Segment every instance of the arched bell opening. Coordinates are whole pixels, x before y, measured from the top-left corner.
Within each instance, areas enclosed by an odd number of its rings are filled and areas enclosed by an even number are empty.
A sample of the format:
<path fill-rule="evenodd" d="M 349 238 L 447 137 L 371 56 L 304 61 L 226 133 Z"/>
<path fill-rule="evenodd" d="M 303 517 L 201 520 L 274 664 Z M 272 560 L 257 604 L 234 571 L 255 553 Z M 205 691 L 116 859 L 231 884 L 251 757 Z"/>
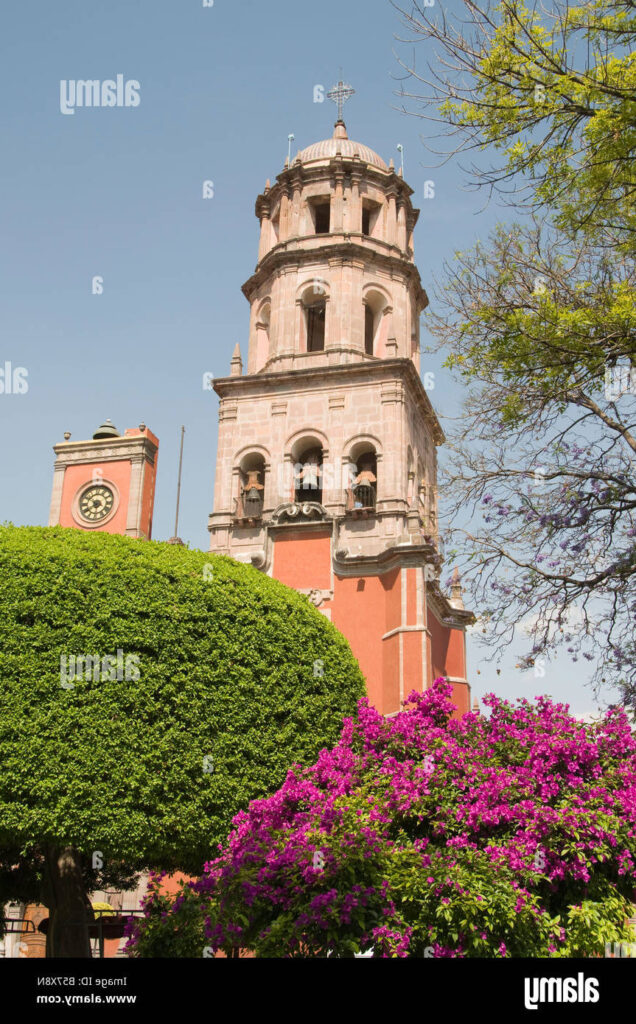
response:
<path fill-rule="evenodd" d="M 294 456 L 294 502 L 299 503 L 314 502 L 322 505 L 323 491 L 323 449 L 312 441 L 307 444 L 298 446 Z"/>
<path fill-rule="evenodd" d="M 235 519 L 239 521 L 256 522 L 262 518 L 264 502 L 265 478 L 265 459 L 260 453 L 252 453 L 245 456 L 241 461 L 239 469 L 239 483 L 240 489 L 236 504 Z"/>
<path fill-rule="evenodd" d="M 377 503 L 377 454 L 375 448 L 370 444 L 364 444 L 353 449 L 349 455 L 350 477 L 350 484 L 346 492 L 346 512 L 354 516 L 365 516 L 375 512 Z"/>

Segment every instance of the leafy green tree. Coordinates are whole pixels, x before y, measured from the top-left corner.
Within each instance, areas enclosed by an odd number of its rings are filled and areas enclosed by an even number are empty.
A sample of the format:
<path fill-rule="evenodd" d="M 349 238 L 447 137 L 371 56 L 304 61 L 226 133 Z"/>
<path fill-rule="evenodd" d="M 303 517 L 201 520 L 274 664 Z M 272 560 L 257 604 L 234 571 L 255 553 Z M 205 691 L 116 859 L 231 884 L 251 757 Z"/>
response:
<path fill-rule="evenodd" d="M 545 211 L 565 233 L 604 231 L 606 227 L 616 230 L 631 253 L 636 229 L 636 59 L 631 47 L 636 37 L 636 4 L 631 0 L 597 0 L 575 4 L 557 0 L 547 8 L 535 5 L 531 8 L 519 0 L 502 0 L 498 3 L 464 1 L 461 13 L 452 15 L 439 5 L 429 6 L 415 0 L 408 11 L 392 0 L 415 43 L 433 42 L 434 61 L 418 66 L 415 49 L 412 59 L 399 61 L 412 81 L 424 84 L 426 92 L 401 90 L 402 98 L 425 107 L 427 118 L 446 125 L 453 142 L 444 155 L 487 152 L 492 162 L 486 167 L 480 157 L 469 166 L 472 183 L 495 190 L 517 207 L 522 201 L 535 211 Z"/>
<path fill-rule="evenodd" d="M 0 898 L 31 899 L 38 888 L 50 912 L 49 956 L 88 956 L 88 892 L 114 884 L 131 885 L 136 872 L 147 868 L 198 873 L 213 846 L 222 840 L 236 811 L 281 785 L 290 762 L 308 763 L 339 736 L 343 715 L 353 712 L 365 682 L 345 640 L 304 596 L 233 560 L 162 544 L 72 530 L 3 526 L 0 535 Z"/>
<path fill-rule="evenodd" d="M 633 637 L 636 597 L 636 280 L 634 261 L 636 220 L 635 5 L 630 2 L 556 3 L 545 9 L 510 0 L 494 5 L 466 1 L 462 18 L 454 19 L 417 3 L 402 17 L 418 42 L 435 43 L 436 62 L 423 72 L 414 59 L 404 64 L 413 79 L 428 84 L 426 93 L 402 92 L 425 108 L 423 116 L 446 125 L 446 156 L 471 153 L 470 180 L 529 216 L 522 224 L 502 224 L 483 242 L 447 262 L 438 290 L 438 306 L 428 320 L 434 343 L 465 384 L 467 399 L 458 429 L 448 431 L 452 453 L 445 482 L 465 579 L 482 614 L 483 637 L 497 649 L 517 638 L 522 621 L 531 637 L 520 666 L 527 667 L 564 644 L 572 656 L 595 662 L 595 683 L 616 682 L 626 704 L 636 709 L 636 648 Z"/>

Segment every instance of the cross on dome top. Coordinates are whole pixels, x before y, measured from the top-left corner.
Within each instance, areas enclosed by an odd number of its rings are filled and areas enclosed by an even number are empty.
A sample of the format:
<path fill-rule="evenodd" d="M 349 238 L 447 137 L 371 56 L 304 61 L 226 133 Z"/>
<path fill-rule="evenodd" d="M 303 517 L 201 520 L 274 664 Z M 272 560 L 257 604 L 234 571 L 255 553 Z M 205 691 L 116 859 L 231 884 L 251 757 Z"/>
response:
<path fill-rule="evenodd" d="M 344 103 L 353 95 L 355 94 L 355 90 L 349 85 L 343 82 L 341 78 L 337 85 L 332 88 L 327 94 L 328 98 L 338 105 L 338 120 L 341 121 L 342 117 Z"/>

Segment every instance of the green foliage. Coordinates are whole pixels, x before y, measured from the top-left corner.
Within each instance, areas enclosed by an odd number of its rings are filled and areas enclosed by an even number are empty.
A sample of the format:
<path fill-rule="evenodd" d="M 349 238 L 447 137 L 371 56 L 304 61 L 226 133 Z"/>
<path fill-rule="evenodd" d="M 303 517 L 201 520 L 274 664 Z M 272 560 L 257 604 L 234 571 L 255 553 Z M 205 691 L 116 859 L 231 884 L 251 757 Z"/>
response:
<path fill-rule="evenodd" d="M 226 835 L 235 812 L 281 785 L 290 762 L 309 763 L 339 735 L 343 715 L 353 713 L 365 682 L 345 640 L 304 596 L 233 560 L 162 544 L 72 530 L 3 526 L 0 532 L 0 861 L 5 864 L 4 887 L 9 891 L 16 850 L 31 870 L 32 885 L 43 847 L 70 845 L 81 854 L 90 874 L 93 853 L 99 853 L 106 864 L 199 872 L 212 847 Z M 98 666 L 67 682 L 70 656 L 95 656 Z M 104 658 L 120 651 L 132 669 L 120 679 Z"/>
<path fill-rule="evenodd" d="M 444 89 L 440 112 L 449 123 L 466 134 L 469 145 L 490 145 L 505 155 L 501 169 L 484 173 L 483 179 L 504 181 L 522 175 L 531 185 L 537 205 L 557 212 L 557 225 L 569 233 L 582 229 L 591 234 L 608 222 L 619 226 L 623 241 L 632 252 L 636 225 L 634 152 L 636 148 L 636 55 L 631 49 L 636 33 L 633 5 L 602 0 L 590 3 L 555 3 L 548 13 L 514 0 L 503 0 L 497 7 L 484 10 L 471 4 L 468 20 L 481 26 L 477 45 L 469 47 L 467 40 L 447 33 L 442 44 L 453 57 L 461 50 L 465 58 L 461 66 L 473 72 L 470 86 L 460 82 L 455 90 Z M 418 30 L 439 40 L 439 34 L 426 21 Z"/>
<path fill-rule="evenodd" d="M 529 644 L 518 667 L 527 668 L 564 645 L 574 662 L 581 656 L 595 664 L 591 681 L 598 691 L 609 681 L 617 686 L 623 704 L 636 710 L 636 648 L 633 637 L 636 555 L 634 509 L 636 366 L 636 52 L 636 9 L 630 0 L 556 1 L 547 8 L 511 0 L 488 4 L 466 2 L 443 18 L 416 0 L 412 12 L 402 11 L 406 26 L 429 43 L 430 75 L 403 66 L 430 91 L 419 98 L 447 128 L 446 156 L 472 151 L 471 182 L 501 197 L 524 222 L 499 224 L 488 238 L 460 252 L 445 266 L 440 288 L 427 316 L 435 346 L 466 387 L 463 414 L 450 429 L 444 491 L 464 585 L 473 592 L 467 603 L 490 610 L 482 615 L 482 642 L 500 650 L 520 638 L 519 622 L 529 622 Z M 431 148 L 440 152 L 438 124 Z"/>

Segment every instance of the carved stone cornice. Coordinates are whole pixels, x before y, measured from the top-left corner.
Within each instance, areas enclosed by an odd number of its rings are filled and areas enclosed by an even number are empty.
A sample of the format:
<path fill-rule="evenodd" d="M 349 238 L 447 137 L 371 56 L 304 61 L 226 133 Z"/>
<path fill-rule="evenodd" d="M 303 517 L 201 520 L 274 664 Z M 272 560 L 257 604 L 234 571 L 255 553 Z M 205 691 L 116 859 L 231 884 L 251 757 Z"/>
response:
<path fill-rule="evenodd" d="M 120 443 L 116 438 L 106 443 L 102 440 L 78 442 L 65 442 L 52 446 L 56 456 L 55 466 L 61 466 L 99 461 L 116 461 L 128 459 L 132 461 L 153 461 L 157 451 L 157 446 L 147 438 L 122 438 Z"/>
<path fill-rule="evenodd" d="M 131 462 L 148 462 L 152 463 L 157 452 L 155 445 L 153 452 L 139 451 L 139 445 L 122 445 L 116 449 L 109 447 L 105 449 L 88 449 L 84 445 L 78 446 L 74 452 L 59 451 L 60 445 L 56 444 L 53 449 L 56 455 L 54 466 L 71 466 L 83 463 L 100 462 L 120 462 L 125 459 Z"/>
<path fill-rule="evenodd" d="M 392 276 L 405 281 L 415 289 L 417 306 L 422 310 L 428 305 L 428 297 L 422 285 L 419 272 L 412 259 L 404 256 L 398 246 L 377 240 L 365 243 L 360 232 L 359 240 L 354 238 L 354 233 L 332 233 L 334 240 L 303 247 L 302 242 L 316 243 L 316 236 L 295 236 L 280 242 L 267 252 L 256 268 L 255 272 L 242 286 L 243 293 L 249 301 L 272 275 L 291 269 L 296 271 L 305 264 L 314 265 L 321 261 L 327 264 L 333 260 L 358 261 L 364 266 L 372 262 L 374 267 L 384 269 Z M 332 237 L 326 234 L 320 239 Z"/>
<path fill-rule="evenodd" d="M 378 359 L 370 358 L 365 361 L 324 365 L 272 372 L 262 372 L 241 377 L 218 378 L 214 382 L 214 389 L 222 400 L 247 396 L 271 398 L 272 393 L 283 396 L 285 391 L 301 390 L 307 393 L 312 384 L 321 389 L 327 386 L 333 389 L 359 381 L 366 384 L 376 381 L 379 385 L 386 384 L 395 387 L 397 382 L 403 384 L 416 408 L 426 421 L 436 445 L 443 445 L 445 438 L 427 392 L 413 363 L 409 358 Z"/>

